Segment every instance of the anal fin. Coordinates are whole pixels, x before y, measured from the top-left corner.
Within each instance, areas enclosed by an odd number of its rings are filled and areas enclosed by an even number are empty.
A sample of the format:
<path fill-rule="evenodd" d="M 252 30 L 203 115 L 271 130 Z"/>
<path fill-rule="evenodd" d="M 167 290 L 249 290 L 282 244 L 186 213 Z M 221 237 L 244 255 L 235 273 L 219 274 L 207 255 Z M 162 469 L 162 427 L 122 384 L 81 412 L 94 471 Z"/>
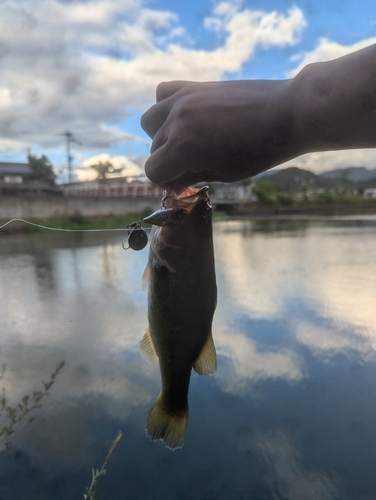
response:
<path fill-rule="evenodd" d="M 144 335 L 140 343 L 140 350 L 142 355 L 149 363 L 154 364 L 158 361 L 158 356 L 155 350 L 151 335 L 149 328 Z"/>
<path fill-rule="evenodd" d="M 212 333 L 210 333 L 206 342 L 202 349 L 201 353 L 193 365 L 194 370 L 201 375 L 212 375 L 215 373 L 217 366 L 216 352 L 213 340 Z"/>

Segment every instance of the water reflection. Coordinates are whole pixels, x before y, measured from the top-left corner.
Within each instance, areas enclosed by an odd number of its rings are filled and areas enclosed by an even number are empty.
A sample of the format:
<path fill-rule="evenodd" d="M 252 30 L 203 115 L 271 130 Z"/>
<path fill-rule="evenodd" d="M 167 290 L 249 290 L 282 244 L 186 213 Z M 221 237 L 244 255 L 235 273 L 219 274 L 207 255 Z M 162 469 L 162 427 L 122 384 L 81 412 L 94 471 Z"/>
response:
<path fill-rule="evenodd" d="M 329 475 L 324 472 L 305 469 L 301 459 L 300 454 L 292 442 L 290 436 L 285 432 L 280 430 L 272 434 L 259 436 L 256 441 L 256 449 L 251 450 L 258 453 L 270 471 L 267 477 L 271 485 L 271 489 L 273 493 L 273 498 L 281 498 L 313 500 L 334 500 L 338 499 L 340 490 L 340 482 L 338 477 L 334 474 Z"/>
<path fill-rule="evenodd" d="M 98 491 L 98 499 L 284 499 L 365 500 L 373 497 L 376 486 L 373 471 L 376 458 L 375 365 L 376 310 L 373 304 L 376 276 L 376 219 L 364 217 L 361 221 L 351 218 L 224 222 L 214 226 L 219 298 L 213 329 L 218 355 L 218 374 L 208 379 L 193 374 L 190 392 L 190 419 L 184 449 L 173 453 L 145 438 L 144 424 L 147 413 L 160 388 L 158 367 L 148 365 L 139 355 L 138 344 L 147 326 L 146 299 L 140 283 L 148 252 L 123 252 L 120 237 L 93 235 L 15 235 L 0 238 L 0 328 L 1 360 L 7 367 L 2 383 L 13 405 L 32 390 L 63 358 L 67 363 L 48 399 L 32 423 L 20 427 L 14 435 L 12 448 L 0 454 L 0 496 L 8 499 L 81 498 L 91 479 L 91 467 L 100 467 L 117 431 L 121 428 L 124 437 L 115 450 Z"/>
<path fill-rule="evenodd" d="M 46 398 L 49 397 L 52 386 L 53 387 L 65 364 L 65 361 L 61 361 L 56 367 L 47 381 L 42 380 L 41 387 L 35 388 L 30 394 L 26 394 L 18 401 L 12 404 L 8 395 L 5 387 L 2 388 L 0 402 L 0 450 L 4 449 L 9 449 L 11 445 L 12 436 L 21 424 L 26 422 L 31 423 L 34 419 L 34 413 L 42 408 Z M 3 379 L 7 367 L 3 364 L 0 376 L 1 381 Z"/>

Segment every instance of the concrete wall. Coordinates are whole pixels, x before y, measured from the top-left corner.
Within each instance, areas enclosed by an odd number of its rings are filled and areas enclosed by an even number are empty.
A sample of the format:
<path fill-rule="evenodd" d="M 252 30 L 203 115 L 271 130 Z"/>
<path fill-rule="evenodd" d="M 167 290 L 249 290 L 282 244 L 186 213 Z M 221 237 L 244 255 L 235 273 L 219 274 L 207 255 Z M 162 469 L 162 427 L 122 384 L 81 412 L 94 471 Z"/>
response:
<path fill-rule="evenodd" d="M 30 219 L 51 218 L 71 215 L 78 212 L 85 216 L 123 215 L 140 212 L 147 207 L 151 207 L 154 211 L 160 208 L 160 198 L 148 198 L 144 197 L 120 198 L 76 197 L 54 196 L 39 197 L 37 196 L 0 196 L 0 220 L 6 220 L 14 218 Z"/>

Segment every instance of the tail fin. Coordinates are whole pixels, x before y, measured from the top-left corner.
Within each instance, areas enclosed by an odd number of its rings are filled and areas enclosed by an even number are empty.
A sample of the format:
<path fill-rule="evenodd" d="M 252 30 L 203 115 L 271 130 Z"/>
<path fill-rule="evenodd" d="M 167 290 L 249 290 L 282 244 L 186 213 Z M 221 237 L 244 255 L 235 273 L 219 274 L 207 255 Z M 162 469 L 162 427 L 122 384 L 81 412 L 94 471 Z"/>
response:
<path fill-rule="evenodd" d="M 151 409 L 147 418 L 146 425 L 146 432 L 149 438 L 154 441 L 159 440 L 163 440 L 168 448 L 173 449 L 180 448 L 183 446 L 186 432 L 188 417 L 188 404 L 185 410 L 173 413 L 168 413 L 165 408 L 163 403 L 163 399 L 161 395 L 159 395 L 155 403 Z"/>

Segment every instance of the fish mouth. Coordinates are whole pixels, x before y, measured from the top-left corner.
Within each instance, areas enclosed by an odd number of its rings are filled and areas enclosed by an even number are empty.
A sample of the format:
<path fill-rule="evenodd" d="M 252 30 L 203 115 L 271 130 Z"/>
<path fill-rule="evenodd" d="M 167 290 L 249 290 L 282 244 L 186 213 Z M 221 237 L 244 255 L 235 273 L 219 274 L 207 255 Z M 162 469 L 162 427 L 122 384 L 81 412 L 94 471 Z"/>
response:
<path fill-rule="evenodd" d="M 203 202 L 205 207 L 200 206 L 200 212 L 206 213 L 212 208 L 208 192 L 209 186 L 205 186 L 201 188 L 195 188 L 189 187 L 179 194 L 172 190 L 169 191 L 165 190 L 162 199 L 161 208 L 143 219 L 143 223 L 151 224 L 157 226 L 174 226 L 182 224 L 186 218 L 198 203 Z"/>
<path fill-rule="evenodd" d="M 204 186 L 200 188 L 187 187 L 183 192 L 178 194 L 173 190 L 165 190 L 163 194 L 162 201 L 162 208 L 170 208 L 179 207 L 184 208 L 189 210 L 191 208 L 200 201 L 204 200 L 207 204 L 210 209 L 211 207 L 208 191 L 209 191 L 209 186 Z"/>

